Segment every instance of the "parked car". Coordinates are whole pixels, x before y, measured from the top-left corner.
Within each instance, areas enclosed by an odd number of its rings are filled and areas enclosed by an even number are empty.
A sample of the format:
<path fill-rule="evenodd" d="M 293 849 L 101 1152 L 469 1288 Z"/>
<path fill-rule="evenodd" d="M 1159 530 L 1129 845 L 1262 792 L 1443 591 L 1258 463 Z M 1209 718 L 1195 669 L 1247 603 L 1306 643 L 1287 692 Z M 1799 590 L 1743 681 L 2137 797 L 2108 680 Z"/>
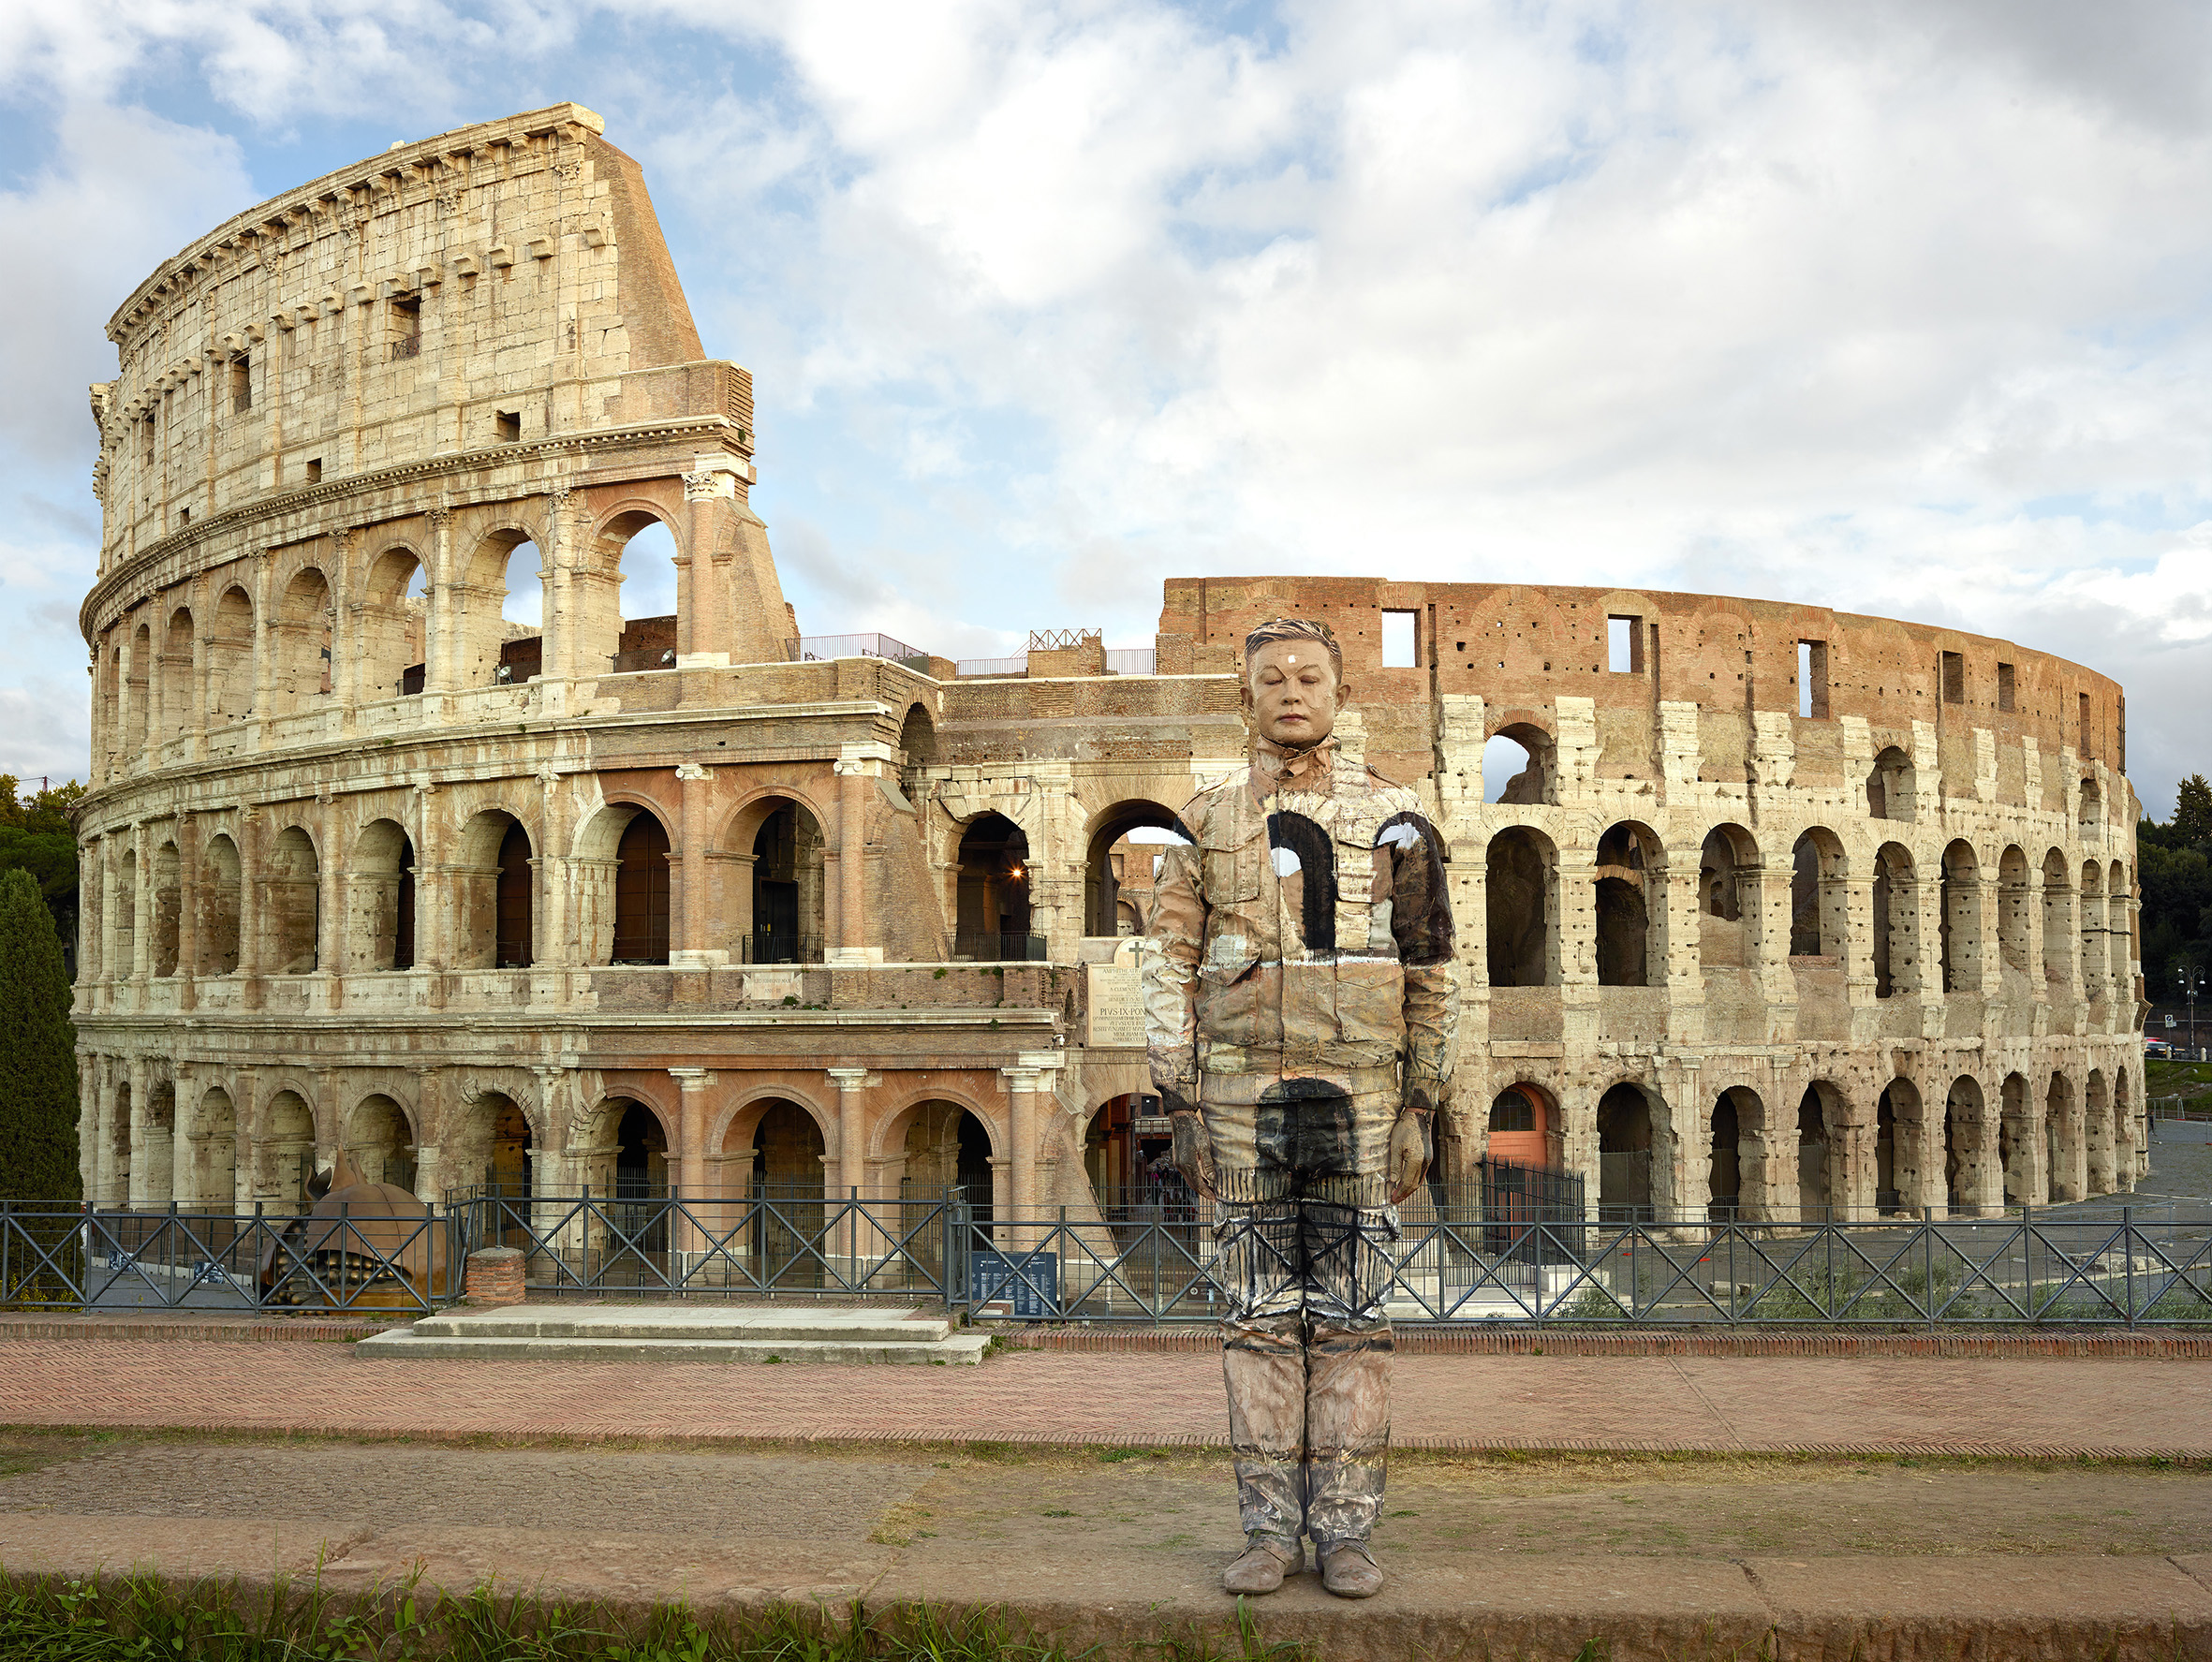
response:
<path fill-rule="evenodd" d="M 2172 1053 L 2172 1047 L 2170 1041 L 2146 1038 L 2144 1048 L 2146 1060 L 2170 1060 Z"/>

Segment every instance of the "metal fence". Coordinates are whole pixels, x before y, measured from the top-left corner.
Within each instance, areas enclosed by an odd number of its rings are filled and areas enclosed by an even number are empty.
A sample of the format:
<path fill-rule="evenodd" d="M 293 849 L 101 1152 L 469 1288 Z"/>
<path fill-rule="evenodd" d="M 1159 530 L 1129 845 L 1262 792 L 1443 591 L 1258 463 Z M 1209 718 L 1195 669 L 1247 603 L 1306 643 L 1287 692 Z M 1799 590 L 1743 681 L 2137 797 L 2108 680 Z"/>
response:
<path fill-rule="evenodd" d="M 956 934 L 953 943 L 954 961 L 987 962 L 1046 962 L 1049 943 L 1045 935 L 1024 933 L 986 933 L 972 934 Z"/>
<path fill-rule="evenodd" d="M 790 661 L 815 661 L 848 656 L 876 657 L 926 669 L 929 655 L 921 649 L 881 633 L 866 632 L 839 635 L 792 638 L 785 641 L 787 655 Z"/>
<path fill-rule="evenodd" d="M 434 1207 L 422 1217 L 354 1216 L 342 1210 L 321 1216 L 186 1211 L 139 1212 L 0 1200 L 0 1303 L 31 1308 L 382 1311 L 420 1314 L 461 1295 L 464 1256 L 457 1218 Z"/>

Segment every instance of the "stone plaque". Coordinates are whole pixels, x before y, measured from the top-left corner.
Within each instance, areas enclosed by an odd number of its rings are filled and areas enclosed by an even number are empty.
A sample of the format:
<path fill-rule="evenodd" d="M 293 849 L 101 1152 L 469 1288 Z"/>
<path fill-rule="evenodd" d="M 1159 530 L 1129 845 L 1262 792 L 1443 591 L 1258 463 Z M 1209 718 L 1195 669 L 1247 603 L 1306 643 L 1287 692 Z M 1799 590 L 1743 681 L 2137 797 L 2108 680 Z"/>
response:
<path fill-rule="evenodd" d="M 1088 964 L 1086 1045 L 1096 1048 L 1143 1048 L 1145 1041 L 1142 1005 L 1141 974 L 1138 966 L 1119 964 Z"/>

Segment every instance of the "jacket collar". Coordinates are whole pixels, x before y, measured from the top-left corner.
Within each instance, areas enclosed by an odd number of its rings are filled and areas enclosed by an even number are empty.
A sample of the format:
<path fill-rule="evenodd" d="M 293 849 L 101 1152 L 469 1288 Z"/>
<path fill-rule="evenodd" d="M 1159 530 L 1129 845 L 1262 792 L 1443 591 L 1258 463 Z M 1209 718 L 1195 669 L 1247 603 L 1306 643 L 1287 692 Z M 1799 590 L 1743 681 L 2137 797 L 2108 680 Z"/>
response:
<path fill-rule="evenodd" d="M 1318 793 L 1329 790 L 1340 744 L 1334 735 L 1308 746 L 1285 747 L 1255 734 L 1252 743 L 1252 771 L 1255 794 L 1262 798 L 1280 789 Z"/>

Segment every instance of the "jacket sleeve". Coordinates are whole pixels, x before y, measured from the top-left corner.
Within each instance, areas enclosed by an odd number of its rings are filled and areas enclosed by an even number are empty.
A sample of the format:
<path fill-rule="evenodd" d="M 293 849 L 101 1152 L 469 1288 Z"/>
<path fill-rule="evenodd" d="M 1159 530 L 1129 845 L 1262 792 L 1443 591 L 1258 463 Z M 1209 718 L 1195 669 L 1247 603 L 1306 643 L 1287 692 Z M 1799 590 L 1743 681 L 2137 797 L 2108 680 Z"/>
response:
<path fill-rule="evenodd" d="M 1198 967 L 1203 949 L 1208 909 L 1202 892 L 1202 863 L 1198 846 L 1185 842 L 1166 848 L 1155 885 L 1150 933 L 1142 950 L 1143 996 L 1150 1075 L 1155 1086 L 1195 1101 L 1195 1000 Z"/>
<path fill-rule="evenodd" d="M 1404 987 L 1403 1015 L 1407 1036 L 1405 1084 L 1425 1088 L 1432 1102 L 1440 1103 L 1456 1062 L 1459 999 L 1443 843 L 1438 831 L 1416 812 L 1394 815 L 1381 835 L 1392 850 L 1393 931 L 1403 968 Z"/>

